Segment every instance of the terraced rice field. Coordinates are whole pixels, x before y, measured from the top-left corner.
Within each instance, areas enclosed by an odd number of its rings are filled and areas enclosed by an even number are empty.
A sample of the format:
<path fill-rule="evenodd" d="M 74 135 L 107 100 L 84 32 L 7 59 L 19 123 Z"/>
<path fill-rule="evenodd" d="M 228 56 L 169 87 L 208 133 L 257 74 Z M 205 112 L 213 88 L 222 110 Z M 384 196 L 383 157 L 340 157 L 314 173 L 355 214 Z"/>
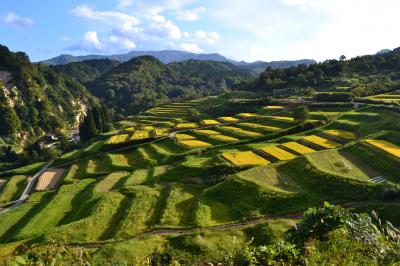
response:
<path fill-rule="evenodd" d="M 190 135 L 186 134 L 176 134 L 175 137 L 178 141 L 187 140 L 192 140 L 196 139 L 196 138 Z"/>
<path fill-rule="evenodd" d="M 238 117 L 245 118 L 251 118 L 258 117 L 259 115 L 255 113 L 241 113 L 237 114 Z"/>
<path fill-rule="evenodd" d="M 255 132 L 245 130 L 240 128 L 229 126 L 221 126 L 220 128 L 224 129 L 224 130 L 232 132 L 236 134 L 248 137 L 259 137 L 263 136 L 262 134 Z"/>
<path fill-rule="evenodd" d="M 275 146 L 269 146 L 267 147 L 261 148 L 262 151 L 270 155 L 279 160 L 284 161 L 293 159 L 297 156 Z"/>
<path fill-rule="evenodd" d="M 202 120 L 200 123 L 205 126 L 209 126 L 221 124 L 216 120 L 212 119 L 204 119 L 206 120 Z"/>
<path fill-rule="evenodd" d="M 353 132 L 341 130 L 337 130 L 331 129 L 333 130 L 327 130 L 323 132 L 334 136 L 337 137 L 350 140 L 355 140 L 357 137 Z"/>
<path fill-rule="evenodd" d="M 44 172 L 39 178 L 36 188 L 37 191 L 51 190 L 56 188 L 56 187 L 59 182 L 59 181 L 65 170 L 66 169 L 56 168 Z"/>
<path fill-rule="evenodd" d="M 233 164 L 237 166 L 249 166 L 262 165 L 266 165 L 270 163 L 269 161 L 257 155 L 251 151 L 246 151 L 242 152 L 235 152 L 223 153 L 222 156 L 227 160 Z"/>
<path fill-rule="evenodd" d="M 129 135 L 127 134 L 122 134 L 118 135 L 115 135 L 109 138 L 105 143 L 106 144 L 119 144 L 127 142 L 129 139 Z"/>
<path fill-rule="evenodd" d="M 212 135 L 218 135 L 222 133 L 212 130 L 195 130 L 194 132 L 205 135 L 209 136 Z"/>
<path fill-rule="evenodd" d="M 176 125 L 175 128 L 178 129 L 192 129 L 197 128 L 200 126 L 196 123 L 180 123 Z"/>
<path fill-rule="evenodd" d="M 365 142 L 388 153 L 398 158 L 400 158 L 400 146 L 394 144 L 390 142 L 384 140 L 367 139 Z"/>
<path fill-rule="evenodd" d="M 302 154 L 302 155 L 315 152 L 315 150 L 303 145 L 296 142 L 289 142 L 281 144 L 283 146 L 298 153 L 298 154 Z"/>
<path fill-rule="evenodd" d="M 341 147 L 342 145 L 338 143 L 331 140 L 326 139 L 315 135 L 311 135 L 303 138 L 305 140 L 309 142 L 328 149 L 333 149 Z"/>
<path fill-rule="evenodd" d="M 14 175 L 16 176 L 9 177 L 7 182 L 4 184 L 2 189 L 0 192 L 0 204 L 2 204 L 7 203 L 16 199 L 20 196 L 24 189 L 26 183 L 27 177 L 28 176 L 20 175 Z"/>
<path fill-rule="evenodd" d="M 281 128 L 272 126 L 268 126 L 254 123 L 242 122 L 243 123 L 239 123 L 239 125 L 245 126 L 258 129 L 262 129 L 270 131 L 278 131 L 282 130 Z"/>
<path fill-rule="evenodd" d="M 294 118 L 285 116 L 264 116 L 264 117 L 276 120 L 288 122 L 294 122 Z"/>
<path fill-rule="evenodd" d="M 213 146 L 209 143 L 202 141 L 200 141 L 195 139 L 193 140 L 183 140 L 178 143 L 186 147 L 191 148 L 198 148 L 209 147 Z"/>
<path fill-rule="evenodd" d="M 2 188 L 4 186 L 7 181 L 3 179 L 0 179 L 0 192 Z"/>
<path fill-rule="evenodd" d="M 269 106 L 262 107 L 265 109 L 272 110 L 280 110 L 284 108 L 283 106 L 271 105 Z"/>
<path fill-rule="evenodd" d="M 224 123 L 234 123 L 239 122 L 239 119 L 232 117 L 218 117 L 217 119 Z"/>
<path fill-rule="evenodd" d="M 232 142 L 239 141 L 239 139 L 229 136 L 218 134 L 213 134 L 215 135 L 210 135 L 209 137 L 219 141 L 228 142 Z"/>
<path fill-rule="evenodd" d="M 150 137 L 150 131 L 148 130 L 138 130 L 140 131 L 135 131 L 133 135 L 132 135 L 130 139 L 133 140 L 141 140 L 146 139 Z"/>
<path fill-rule="evenodd" d="M 108 175 L 104 178 L 97 184 L 96 185 L 94 190 L 99 193 L 102 193 L 107 192 L 113 189 L 118 182 L 124 177 L 125 177 L 130 173 L 126 172 L 114 172 Z"/>
<path fill-rule="evenodd" d="M 160 137 L 168 135 L 168 134 L 170 131 L 170 129 L 166 128 L 156 128 L 155 130 L 154 128 L 155 135 L 158 137 Z"/>

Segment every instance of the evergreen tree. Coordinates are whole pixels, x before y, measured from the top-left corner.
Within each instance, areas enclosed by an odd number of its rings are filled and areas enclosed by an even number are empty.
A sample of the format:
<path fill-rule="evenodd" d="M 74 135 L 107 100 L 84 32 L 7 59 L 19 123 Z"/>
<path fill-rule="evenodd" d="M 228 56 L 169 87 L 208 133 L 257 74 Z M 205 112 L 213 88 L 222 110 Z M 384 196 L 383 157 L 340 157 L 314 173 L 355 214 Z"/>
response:
<path fill-rule="evenodd" d="M 97 136 L 99 133 L 99 132 L 96 127 L 96 124 L 94 120 L 92 110 L 88 110 L 88 112 L 84 119 L 83 120 L 79 128 L 79 132 L 81 140 L 85 141 Z"/>
<path fill-rule="evenodd" d="M 104 120 L 104 116 L 102 110 L 102 108 L 96 105 L 92 108 L 91 112 L 93 116 L 93 118 L 96 128 L 99 133 L 102 133 L 103 131 Z"/>

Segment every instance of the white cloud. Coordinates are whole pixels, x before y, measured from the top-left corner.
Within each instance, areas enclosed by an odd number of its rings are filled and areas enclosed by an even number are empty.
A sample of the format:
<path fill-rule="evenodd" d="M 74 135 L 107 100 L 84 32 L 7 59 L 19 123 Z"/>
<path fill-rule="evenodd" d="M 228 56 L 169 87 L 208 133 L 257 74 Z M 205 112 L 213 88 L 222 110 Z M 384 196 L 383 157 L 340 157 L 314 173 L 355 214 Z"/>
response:
<path fill-rule="evenodd" d="M 177 11 L 176 19 L 184 21 L 194 21 L 199 19 L 199 13 L 207 11 L 206 10 L 206 8 L 202 7 L 198 7 L 198 8 L 183 10 L 181 10 Z"/>
<path fill-rule="evenodd" d="M 97 32 L 93 31 L 89 31 L 85 33 L 85 34 L 82 42 L 83 46 L 88 47 L 86 48 L 97 50 L 101 50 L 102 46 L 102 45 L 99 39 L 98 38 Z"/>
<path fill-rule="evenodd" d="M 6 24 L 13 27 L 22 29 L 34 26 L 34 22 L 31 18 L 25 17 L 21 17 L 18 15 L 12 12 L 9 12 L 7 15 L 2 18 L 2 21 Z"/>
<path fill-rule="evenodd" d="M 160 10 L 158 11 L 173 10 L 178 10 L 182 9 L 187 5 L 191 3 L 195 2 L 195 0 L 150 0 L 152 1 L 146 0 L 118 0 L 118 3 L 117 8 L 122 9 L 130 8 L 139 9 L 143 12 L 147 13 L 150 10 L 156 8 Z"/>
<path fill-rule="evenodd" d="M 197 53 L 203 53 L 204 51 L 195 43 L 181 43 L 180 46 L 181 49 L 188 52 Z"/>
<path fill-rule="evenodd" d="M 110 11 L 97 11 L 85 5 L 80 5 L 70 11 L 74 16 L 81 17 L 91 20 L 100 21 L 110 24 L 117 24 L 123 27 L 131 27 L 140 23 L 139 19 L 134 16 L 122 12 Z"/>
<path fill-rule="evenodd" d="M 78 45 L 74 45 L 67 48 L 67 50 L 72 50 L 91 52 L 97 52 L 104 53 L 124 51 L 132 49 L 136 47 L 136 44 L 132 40 L 120 36 L 112 35 L 108 36 L 108 38 L 100 38 L 96 31 L 87 31 L 84 35 L 81 41 Z"/>
<path fill-rule="evenodd" d="M 216 41 L 220 39 L 220 35 L 216 32 L 209 32 L 209 33 L 202 30 L 197 30 L 195 33 L 196 38 L 201 42 L 207 43 L 207 44 L 211 45 L 215 44 Z"/>
<path fill-rule="evenodd" d="M 156 11 L 153 11 L 153 13 L 148 15 L 147 17 L 150 22 L 151 23 L 144 28 L 144 33 L 145 35 L 149 35 L 151 37 L 160 38 L 181 39 L 183 34 L 182 33 L 179 27 L 174 24 L 172 20 L 168 19 L 161 15 Z"/>

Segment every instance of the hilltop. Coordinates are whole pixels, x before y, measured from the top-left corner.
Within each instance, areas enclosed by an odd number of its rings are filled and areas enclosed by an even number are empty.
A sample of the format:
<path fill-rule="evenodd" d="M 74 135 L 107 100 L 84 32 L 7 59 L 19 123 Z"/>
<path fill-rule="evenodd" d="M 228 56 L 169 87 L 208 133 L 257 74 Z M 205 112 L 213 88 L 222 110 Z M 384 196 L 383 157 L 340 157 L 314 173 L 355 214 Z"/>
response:
<path fill-rule="evenodd" d="M 111 56 L 101 55 L 74 56 L 65 54 L 46 60 L 39 62 L 46 65 L 61 65 L 76 62 L 98 59 L 106 59 L 115 60 L 121 62 L 126 62 L 136 57 L 145 56 L 153 56 L 163 63 L 166 64 L 191 60 L 204 61 L 226 62 L 234 64 L 244 71 L 253 75 L 257 75 L 263 71 L 266 67 L 279 68 L 285 68 L 295 66 L 302 64 L 308 65 L 317 63 L 315 60 L 307 59 L 288 61 L 278 61 L 266 62 L 260 61 L 252 62 L 236 61 L 225 57 L 217 53 L 207 54 L 199 54 L 176 50 L 163 50 L 159 51 L 132 51 L 126 54 L 110 55 Z"/>

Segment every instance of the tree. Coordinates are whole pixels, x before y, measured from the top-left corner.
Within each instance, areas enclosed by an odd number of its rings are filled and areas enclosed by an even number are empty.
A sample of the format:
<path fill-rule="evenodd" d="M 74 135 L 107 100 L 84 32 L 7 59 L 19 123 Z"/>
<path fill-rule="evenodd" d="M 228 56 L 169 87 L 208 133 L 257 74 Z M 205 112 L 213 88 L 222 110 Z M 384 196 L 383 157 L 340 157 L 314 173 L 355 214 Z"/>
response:
<path fill-rule="evenodd" d="M 187 116 L 189 121 L 194 122 L 198 122 L 200 119 L 200 114 L 198 110 L 193 108 L 187 110 Z"/>
<path fill-rule="evenodd" d="M 79 133 L 81 140 L 85 141 L 97 136 L 99 133 L 98 129 L 96 128 L 96 124 L 94 120 L 92 111 L 90 109 L 80 125 L 79 129 Z"/>
<path fill-rule="evenodd" d="M 339 61 L 342 61 L 346 60 L 346 56 L 345 55 L 341 55 L 339 59 L 341 60 Z"/>
<path fill-rule="evenodd" d="M 312 98 L 316 95 L 316 91 L 312 88 L 311 87 L 307 87 L 304 91 L 304 94 L 308 97 Z"/>
<path fill-rule="evenodd" d="M 293 111 L 293 117 L 296 123 L 300 124 L 305 122 L 308 118 L 309 116 L 309 112 L 308 108 L 304 105 L 303 105 L 296 107 Z"/>

